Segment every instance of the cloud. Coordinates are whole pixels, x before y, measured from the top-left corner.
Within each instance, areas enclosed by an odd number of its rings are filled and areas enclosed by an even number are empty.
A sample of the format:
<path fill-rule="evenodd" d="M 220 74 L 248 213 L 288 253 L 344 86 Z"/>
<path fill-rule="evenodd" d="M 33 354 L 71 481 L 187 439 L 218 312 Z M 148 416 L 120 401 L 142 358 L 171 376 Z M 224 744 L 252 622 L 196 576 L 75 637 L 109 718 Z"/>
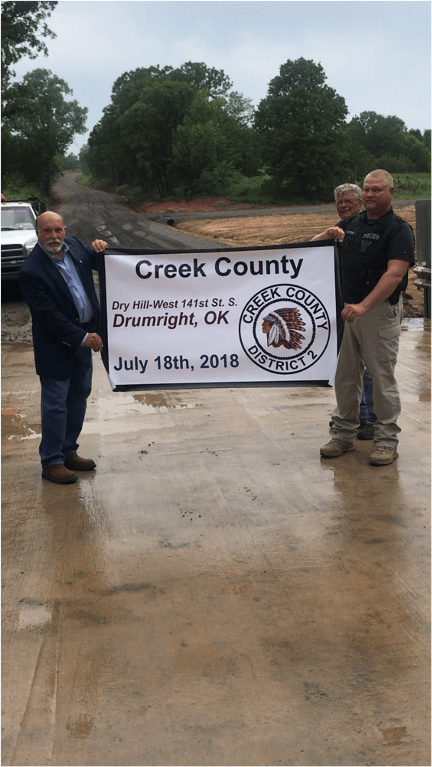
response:
<path fill-rule="evenodd" d="M 367 110 L 399 115 L 411 127 L 430 127 L 430 4 L 425 2 L 354 2 L 350 0 L 338 2 L 203 2 L 124 0 L 64 0 L 54 10 L 48 23 L 58 37 L 47 41 L 49 58 L 24 59 L 15 66 L 19 80 L 26 71 L 39 67 L 48 68 L 68 83 L 80 105 L 89 107 L 88 127 L 92 127 L 101 117 L 103 108 L 109 104 L 113 82 L 126 71 L 158 64 L 176 67 L 187 61 L 204 61 L 208 66 L 224 70 L 233 82 L 234 89 L 251 98 L 255 106 L 266 96 L 269 81 L 277 75 L 282 63 L 302 57 L 321 63 L 327 76 L 327 84 L 345 98 L 351 116 Z"/>

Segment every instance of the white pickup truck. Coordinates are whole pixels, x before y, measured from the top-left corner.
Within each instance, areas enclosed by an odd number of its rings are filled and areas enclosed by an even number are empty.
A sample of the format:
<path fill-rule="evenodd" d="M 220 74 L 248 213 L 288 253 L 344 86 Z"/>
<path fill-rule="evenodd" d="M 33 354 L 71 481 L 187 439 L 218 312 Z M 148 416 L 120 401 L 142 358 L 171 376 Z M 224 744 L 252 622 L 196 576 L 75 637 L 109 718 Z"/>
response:
<path fill-rule="evenodd" d="M 21 200 L 10 200 L 1 202 L 1 280 L 17 280 L 20 268 L 24 260 L 31 251 L 37 242 L 36 227 L 36 216 L 45 211 L 45 204 L 38 198 L 29 198 Z"/>

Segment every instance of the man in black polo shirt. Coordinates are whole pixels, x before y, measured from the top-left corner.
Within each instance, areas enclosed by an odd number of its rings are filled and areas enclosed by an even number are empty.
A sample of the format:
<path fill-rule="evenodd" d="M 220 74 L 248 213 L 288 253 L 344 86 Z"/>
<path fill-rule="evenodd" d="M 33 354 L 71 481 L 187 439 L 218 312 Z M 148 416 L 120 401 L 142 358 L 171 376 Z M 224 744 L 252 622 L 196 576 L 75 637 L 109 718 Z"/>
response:
<path fill-rule="evenodd" d="M 399 427 L 396 422 L 401 410 L 398 388 L 394 375 L 398 349 L 402 315 L 402 291 L 406 288 L 409 268 L 414 264 L 414 239 L 411 227 L 393 211 L 391 205 L 394 192 L 393 179 L 387 171 L 380 169 L 371 172 L 365 179 L 363 189 L 364 212 L 339 221 L 337 226 L 328 228 L 325 235 L 342 243 L 343 296 L 345 304 L 342 314 L 345 326 L 335 379 L 335 390 L 337 405 L 332 415 L 334 438 L 319 451 L 323 457 L 332 458 L 355 449 L 354 438 L 356 433 L 364 367 L 368 368 L 373 380 L 375 413 L 377 418 L 374 428 L 374 448 L 369 459 L 372 465 L 391 464 L 398 456 L 397 450 Z"/>

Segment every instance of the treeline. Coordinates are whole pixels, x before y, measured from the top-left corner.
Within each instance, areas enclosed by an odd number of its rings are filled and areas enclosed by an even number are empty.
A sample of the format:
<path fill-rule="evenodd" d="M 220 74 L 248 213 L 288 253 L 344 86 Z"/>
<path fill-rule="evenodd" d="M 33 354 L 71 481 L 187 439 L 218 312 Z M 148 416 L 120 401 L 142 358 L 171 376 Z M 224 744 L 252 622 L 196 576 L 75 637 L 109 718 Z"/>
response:
<path fill-rule="evenodd" d="M 37 68 L 23 77 L 22 81 L 11 84 L 11 79 L 15 74 L 12 66 L 24 56 L 34 59 L 39 53 L 48 54 L 43 38 L 55 36 L 45 23 L 58 2 L 26 2 L 9 0 L 1 3 L 2 75 L 2 189 L 9 189 L 18 193 L 23 189 L 48 194 L 53 177 L 63 167 L 63 156 L 77 133 L 85 133 L 88 109 L 79 105 L 76 100 L 69 100 L 72 91 L 66 82 L 47 69 Z"/>
<path fill-rule="evenodd" d="M 326 75 L 320 64 L 302 58 L 282 64 L 278 76 L 270 81 L 267 95 L 254 111 L 251 101 L 232 89 L 233 84 L 223 70 L 210 69 L 203 63 L 187 62 L 177 69 L 155 66 L 124 73 L 113 85 L 111 102 L 103 111 L 103 117 L 93 129 L 80 157 L 84 169 L 97 179 L 106 179 L 117 185 L 127 184 L 138 185 L 145 194 L 157 193 L 161 196 L 224 193 L 239 176 L 251 177 L 265 170 L 267 191 L 279 199 L 293 196 L 314 199 L 329 195 L 341 178 L 360 181 L 370 168 L 383 166 L 393 172 L 426 172 L 430 170 L 430 131 L 409 130 L 401 118 L 366 111 L 346 122 L 348 110 L 344 98 L 326 84 Z"/>
<path fill-rule="evenodd" d="M 278 75 L 269 82 L 267 95 L 254 110 L 251 100 L 239 93 L 225 72 L 197 62 L 187 62 L 176 68 L 158 65 L 123 73 L 113 84 L 111 100 L 78 157 L 66 153 L 76 133 L 84 133 L 87 109 L 69 98 L 73 93 L 67 84 L 49 70 L 38 68 L 26 75 L 21 82 L 10 84 L 14 65 L 24 54 L 34 58 L 40 53 L 48 53 L 42 38 L 53 35 L 45 21 L 58 3 L 54 2 L 9 2 L 2 2 L 2 83 L 3 89 L 2 160 L 2 183 L 33 183 L 48 192 L 53 175 L 63 168 L 74 168 L 78 161 L 85 173 L 118 187 L 125 184 L 139 188 L 144 195 L 181 196 L 227 193 L 232 185 L 255 176 L 264 179 L 261 188 L 276 200 L 290 199 L 327 200 L 341 179 L 359 182 L 372 167 L 384 167 L 393 173 L 430 172 L 430 130 L 408 129 L 402 119 L 366 111 L 347 122 L 348 111 L 344 98 L 326 84 L 326 76 L 322 65 L 302 58 L 282 64 Z"/>

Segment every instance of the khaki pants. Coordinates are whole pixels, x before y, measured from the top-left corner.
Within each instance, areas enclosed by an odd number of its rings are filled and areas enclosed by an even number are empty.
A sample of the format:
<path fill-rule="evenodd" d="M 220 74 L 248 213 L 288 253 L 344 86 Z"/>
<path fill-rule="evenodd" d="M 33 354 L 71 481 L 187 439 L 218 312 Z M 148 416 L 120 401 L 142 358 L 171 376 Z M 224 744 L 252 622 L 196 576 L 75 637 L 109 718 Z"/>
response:
<path fill-rule="evenodd" d="M 374 443 L 396 448 L 398 443 L 397 434 L 401 431 L 396 422 L 401 410 L 399 393 L 394 374 L 397 357 L 402 317 L 402 295 L 398 304 L 392 305 L 386 300 L 352 323 L 345 323 L 344 334 L 339 356 L 335 379 L 335 390 L 337 405 L 332 415 L 334 437 L 349 442 L 353 442 L 359 422 L 359 412 L 362 390 L 362 377 L 366 366 L 373 380 L 373 402 L 377 420 L 374 424 Z"/>

